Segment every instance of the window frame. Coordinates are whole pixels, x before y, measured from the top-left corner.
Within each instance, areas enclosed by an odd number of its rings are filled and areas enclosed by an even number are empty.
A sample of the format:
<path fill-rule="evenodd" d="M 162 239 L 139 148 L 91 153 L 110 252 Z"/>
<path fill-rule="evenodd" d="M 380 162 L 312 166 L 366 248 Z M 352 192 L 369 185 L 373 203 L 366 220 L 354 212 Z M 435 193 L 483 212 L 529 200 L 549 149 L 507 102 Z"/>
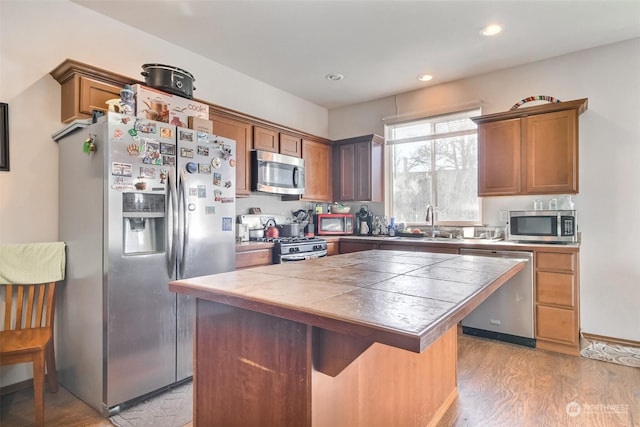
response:
<path fill-rule="evenodd" d="M 415 116 L 401 120 L 398 119 L 384 124 L 385 144 L 385 172 L 384 176 L 386 192 L 385 214 L 389 217 L 395 216 L 392 211 L 393 201 L 392 181 L 394 160 L 392 153 L 393 145 L 410 142 L 427 141 L 434 145 L 436 140 L 462 135 L 469 135 L 470 131 L 456 131 L 439 134 L 426 135 L 417 137 L 398 139 L 395 140 L 391 138 L 391 132 L 393 127 L 414 123 L 429 122 L 433 127 L 439 118 L 449 117 L 453 121 L 456 116 L 463 116 L 469 119 L 473 117 L 481 115 L 481 107 L 477 106 L 465 106 L 464 108 L 446 111 L 442 111 L 435 114 L 427 114 Z M 483 225 L 482 204 L 483 198 L 478 196 L 476 188 L 476 195 L 478 198 L 478 221 L 439 221 L 436 214 L 434 217 L 434 225 L 458 227 L 467 226 L 479 226 Z M 430 225 L 426 220 L 426 205 L 425 208 L 425 221 L 406 222 L 407 225 L 420 227 Z M 432 192 L 437 200 L 437 179 L 432 181 Z M 477 143 L 477 125 L 475 134 Z M 433 208 L 437 213 L 437 206 Z M 433 157 L 432 164 L 436 161 Z"/>

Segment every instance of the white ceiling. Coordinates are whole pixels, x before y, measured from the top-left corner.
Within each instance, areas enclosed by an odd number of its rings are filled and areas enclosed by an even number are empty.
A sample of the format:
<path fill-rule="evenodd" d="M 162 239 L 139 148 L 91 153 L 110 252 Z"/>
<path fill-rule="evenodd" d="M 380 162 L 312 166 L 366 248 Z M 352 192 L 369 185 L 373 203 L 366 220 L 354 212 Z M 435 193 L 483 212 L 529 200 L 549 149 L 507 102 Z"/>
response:
<path fill-rule="evenodd" d="M 180 0 L 71 0 L 79 4 L 199 54 L 275 87 L 330 109 L 446 82 L 640 36 L 640 0 L 490 1 L 396 1 L 260 0 L 256 1 Z M 481 36 L 480 29 L 488 23 L 500 23 L 505 27 L 501 34 L 490 38 Z M 341 73 L 346 78 L 332 83 L 324 78 L 327 73 Z M 434 78 L 430 83 L 418 82 L 417 76 L 423 73 L 433 74 Z"/>

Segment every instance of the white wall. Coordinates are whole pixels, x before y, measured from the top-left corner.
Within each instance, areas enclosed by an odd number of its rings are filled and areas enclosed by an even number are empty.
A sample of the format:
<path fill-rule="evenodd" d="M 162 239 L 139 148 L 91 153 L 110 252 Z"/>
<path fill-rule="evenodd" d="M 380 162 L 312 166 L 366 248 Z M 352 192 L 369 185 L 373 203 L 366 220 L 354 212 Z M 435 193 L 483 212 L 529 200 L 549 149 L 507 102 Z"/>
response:
<path fill-rule="evenodd" d="M 612 337 L 640 341 L 640 265 L 637 246 L 640 241 L 640 128 L 639 124 L 640 110 L 640 38 L 609 45 L 501 71 L 330 111 L 329 116 L 329 139 L 337 139 L 375 132 L 381 134 L 384 130 L 383 118 L 396 115 L 407 116 L 421 112 L 442 111 L 478 101 L 482 102 L 483 114 L 505 111 L 519 100 L 531 95 L 550 95 L 565 101 L 583 98 L 589 98 L 588 110 L 580 117 L 580 193 L 575 198 L 582 238 L 580 257 L 581 302 L 581 327 L 584 332 Z M 535 197 L 486 197 L 483 202 L 483 222 L 496 224 L 499 210 L 529 207 Z"/>
<path fill-rule="evenodd" d="M 191 72 L 196 78 L 196 98 L 323 137 L 328 135 L 328 114 L 327 110 L 164 41 L 112 20 L 66 0 L 42 1 L 0 0 L 0 101 L 9 103 L 10 155 L 10 172 L 0 172 L 0 243 L 56 241 L 58 237 L 57 199 L 58 195 L 58 146 L 49 136 L 62 127 L 60 120 L 60 86 L 48 73 L 69 58 L 140 80 L 141 65 L 145 63 L 163 63 L 178 66 Z M 0 386 L 30 378 L 30 368 L 21 365 L 3 367 L 0 373 Z"/>

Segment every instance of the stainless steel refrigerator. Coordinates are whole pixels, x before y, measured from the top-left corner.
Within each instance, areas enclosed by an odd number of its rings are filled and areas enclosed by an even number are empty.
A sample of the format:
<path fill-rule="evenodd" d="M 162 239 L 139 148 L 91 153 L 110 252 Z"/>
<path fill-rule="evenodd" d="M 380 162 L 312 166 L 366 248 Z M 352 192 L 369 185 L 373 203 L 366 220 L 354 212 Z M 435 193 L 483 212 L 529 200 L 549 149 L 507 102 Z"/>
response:
<path fill-rule="evenodd" d="M 188 297 L 170 292 L 167 285 L 170 280 L 233 270 L 235 265 L 235 141 L 132 116 L 110 113 L 94 124 L 59 139 L 59 239 L 67 243 L 67 269 L 57 306 L 56 350 L 60 383 L 71 392 L 107 417 L 147 395 L 192 377 L 194 302 Z"/>

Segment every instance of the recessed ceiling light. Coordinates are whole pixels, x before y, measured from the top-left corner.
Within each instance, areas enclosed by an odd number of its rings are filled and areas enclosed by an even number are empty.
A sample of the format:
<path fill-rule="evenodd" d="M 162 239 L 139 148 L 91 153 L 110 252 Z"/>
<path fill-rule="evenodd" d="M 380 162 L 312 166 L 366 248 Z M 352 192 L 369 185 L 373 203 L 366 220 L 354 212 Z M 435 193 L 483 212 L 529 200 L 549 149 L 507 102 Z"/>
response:
<path fill-rule="evenodd" d="M 338 81 L 343 79 L 345 77 L 341 74 L 337 73 L 330 73 L 325 76 L 326 79 L 330 81 Z"/>
<path fill-rule="evenodd" d="M 429 81 L 433 79 L 433 76 L 428 74 L 423 74 L 418 76 L 418 80 L 424 82 Z"/>
<path fill-rule="evenodd" d="M 491 24 L 486 26 L 481 30 L 481 34 L 485 36 L 492 36 L 497 34 L 501 32 L 502 30 L 502 26 L 498 24 Z"/>

